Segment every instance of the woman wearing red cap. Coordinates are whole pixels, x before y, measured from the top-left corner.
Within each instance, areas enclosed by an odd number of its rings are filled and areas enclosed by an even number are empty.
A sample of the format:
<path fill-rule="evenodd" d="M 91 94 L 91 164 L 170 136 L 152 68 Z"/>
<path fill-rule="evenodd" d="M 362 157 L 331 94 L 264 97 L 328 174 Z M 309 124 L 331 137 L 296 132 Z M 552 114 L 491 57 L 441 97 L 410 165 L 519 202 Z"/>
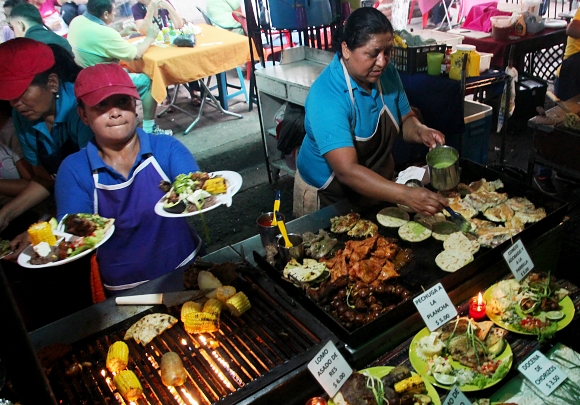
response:
<path fill-rule="evenodd" d="M 57 170 L 64 157 L 84 147 L 93 134 L 90 128 L 82 122 L 78 115 L 73 83 L 80 69 L 66 50 L 56 45 L 51 46 L 26 38 L 17 38 L 0 45 L 0 100 L 9 100 L 13 110 L 13 122 L 26 160 L 34 166 L 34 178 L 22 192 L 0 210 L 0 230 L 4 228 L 11 220 L 50 196 Z"/>

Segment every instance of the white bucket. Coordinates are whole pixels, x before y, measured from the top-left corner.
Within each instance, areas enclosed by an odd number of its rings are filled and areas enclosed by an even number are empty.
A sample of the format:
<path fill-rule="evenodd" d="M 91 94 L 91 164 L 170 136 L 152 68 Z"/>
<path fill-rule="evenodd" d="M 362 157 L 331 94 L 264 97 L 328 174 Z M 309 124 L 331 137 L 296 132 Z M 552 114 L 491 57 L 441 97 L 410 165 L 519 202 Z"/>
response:
<path fill-rule="evenodd" d="M 537 17 L 539 17 L 540 13 L 540 10 L 542 2 L 538 0 L 524 0 L 522 3 L 522 11 L 524 12 L 528 12 Z"/>

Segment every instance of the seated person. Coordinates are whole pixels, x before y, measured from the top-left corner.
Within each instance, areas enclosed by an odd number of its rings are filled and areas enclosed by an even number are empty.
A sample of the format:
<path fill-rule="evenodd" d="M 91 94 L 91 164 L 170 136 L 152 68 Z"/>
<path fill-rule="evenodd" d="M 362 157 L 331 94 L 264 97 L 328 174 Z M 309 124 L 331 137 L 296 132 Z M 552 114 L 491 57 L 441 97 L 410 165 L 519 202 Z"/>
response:
<path fill-rule="evenodd" d="M 148 27 L 151 23 L 155 23 L 160 30 L 165 27 L 170 27 L 170 21 L 175 29 L 179 29 L 183 27 L 184 23 L 182 18 L 179 15 L 176 10 L 170 2 L 166 0 L 140 0 L 132 6 L 131 10 L 138 30 L 142 35 L 146 35 Z"/>
<path fill-rule="evenodd" d="M 49 197 L 54 184 L 54 177 L 63 159 L 86 145 L 93 135 L 91 129 L 82 122 L 78 115 L 76 100 L 74 96 L 74 82 L 80 69 L 75 63 L 70 54 L 61 47 L 53 44 L 49 45 L 26 38 L 16 38 L 0 45 L 0 88 L 0 100 L 8 100 L 13 108 L 12 116 L 15 129 L 26 160 L 34 167 L 34 177 L 20 193 L 0 209 L 0 230 L 5 228 L 11 220 Z"/>
<path fill-rule="evenodd" d="M 5 42 L 8 40 L 15 38 L 15 35 L 9 24 L 9 20 L 11 11 L 14 6 L 19 3 L 24 1 L 22 0 L 6 0 L 3 5 L 4 11 L 4 18 L 0 18 L 0 24 L 1 30 L 0 39 L 0 43 Z"/>
<path fill-rule="evenodd" d="M 156 39 L 160 29 L 154 24 L 149 25 L 145 39 L 137 44 L 132 44 L 123 39 L 122 35 L 107 25 L 112 23 L 114 19 L 114 0 L 89 0 L 87 4 L 88 11 L 84 15 L 74 19 L 71 24 L 68 39 L 75 55 L 75 61 L 82 67 L 88 67 L 100 63 L 118 63 L 122 60 L 130 61 L 141 58 L 146 51 Z M 172 135 L 173 131 L 161 129 L 155 122 L 155 115 L 157 104 L 151 93 L 151 80 L 145 73 L 129 73 L 139 92 L 143 109 L 143 128 L 146 132 L 161 135 Z"/>
<path fill-rule="evenodd" d="M 59 45 L 65 49 L 74 57 L 71 46 L 70 45 L 66 38 L 62 37 L 47 29 L 42 20 L 39 10 L 31 4 L 26 3 L 22 3 L 17 5 L 12 9 L 10 18 L 16 37 L 24 37 L 48 44 L 54 44 Z"/>
<path fill-rule="evenodd" d="M 245 13 L 242 9 L 240 2 L 240 0 L 212 0 L 207 2 L 206 11 L 209 17 L 218 25 L 222 27 L 231 27 L 231 31 L 239 34 L 244 35 L 244 31 L 241 24 L 232 17 L 232 12 Z"/>
<path fill-rule="evenodd" d="M 61 14 L 64 21 L 69 26 L 72 20 L 77 16 L 82 15 L 86 12 L 87 8 L 86 6 L 87 0 L 75 0 L 68 2 L 62 0 L 58 0 L 61 7 Z"/>
<path fill-rule="evenodd" d="M 306 135 L 298 155 L 294 191 L 294 214 L 298 217 L 339 201 L 347 200 L 356 207 L 363 208 L 377 201 L 385 201 L 407 205 L 417 212 L 430 215 L 440 212 L 447 203 L 446 198 L 424 188 L 412 188 L 393 182 L 394 162 L 391 151 L 395 137 L 402 136 L 405 141 L 422 144 L 431 148 L 446 141 L 443 134 L 420 123 L 412 111 L 395 67 L 389 63 L 393 44 L 393 27 L 384 14 L 370 6 L 355 10 L 333 36 L 333 49 L 338 50 L 333 60 L 323 71 L 313 84 L 308 94 L 305 106 L 305 123 Z"/>
<path fill-rule="evenodd" d="M 184 145 L 172 137 L 152 136 L 137 127 L 136 100 L 140 96 L 127 73 L 118 64 L 97 64 L 82 71 L 77 79 L 75 88 L 81 119 L 94 130 L 95 138 L 83 150 L 68 157 L 59 169 L 55 189 L 58 219 L 71 212 L 93 212 L 108 218 L 115 218 L 115 232 L 107 242 L 98 249 L 97 260 L 104 286 L 110 295 L 131 288 L 188 264 L 194 260 L 202 248 L 202 241 L 184 218 L 164 218 L 155 213 L 154 206 L 165 193 L 158 187 L 162 180 L 173 181 L 178 174 L 199 171 L 197 163 Z"/>
<path fill-rule="evenodd" d="M 30 4 L 34 5 L 39 10 L 42 17 L 44 23 L 49 29 L 53 31 L 57 34 L 62 36 L 66 36 L 68 32 L 68 26 L 61 17 L 60 11 L 55 8 L 60 5 L 57 0 L 30 0 Z"/>

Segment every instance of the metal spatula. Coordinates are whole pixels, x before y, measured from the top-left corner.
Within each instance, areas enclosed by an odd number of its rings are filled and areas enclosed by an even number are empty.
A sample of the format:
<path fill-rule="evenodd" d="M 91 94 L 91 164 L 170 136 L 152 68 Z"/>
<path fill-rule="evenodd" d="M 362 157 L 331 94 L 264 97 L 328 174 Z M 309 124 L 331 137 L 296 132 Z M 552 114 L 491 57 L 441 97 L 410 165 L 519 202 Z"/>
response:
<path fill-rule="evenodd" d="M 465 219 L 462 215 L 456 212 L 452 209 L 449 207 L 445 207 L 445 208 L 450 215 L 453 223 L 455 223 L 460 229 L 463 233 L 470 233 L 471 231 L 471 223 Z"/>

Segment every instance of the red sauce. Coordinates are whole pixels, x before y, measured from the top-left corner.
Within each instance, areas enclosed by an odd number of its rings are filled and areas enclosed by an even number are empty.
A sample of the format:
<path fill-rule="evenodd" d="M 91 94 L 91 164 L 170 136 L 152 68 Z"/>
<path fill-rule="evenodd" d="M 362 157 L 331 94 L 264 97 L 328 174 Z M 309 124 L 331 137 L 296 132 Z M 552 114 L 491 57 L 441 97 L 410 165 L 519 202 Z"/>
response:
<path fill-rule="evenodd" d="M 261 220 L 259 223 L 261 226 L 268 227 L 272 226 L 272 220 L 267 219 L 265 220 Z"/>

